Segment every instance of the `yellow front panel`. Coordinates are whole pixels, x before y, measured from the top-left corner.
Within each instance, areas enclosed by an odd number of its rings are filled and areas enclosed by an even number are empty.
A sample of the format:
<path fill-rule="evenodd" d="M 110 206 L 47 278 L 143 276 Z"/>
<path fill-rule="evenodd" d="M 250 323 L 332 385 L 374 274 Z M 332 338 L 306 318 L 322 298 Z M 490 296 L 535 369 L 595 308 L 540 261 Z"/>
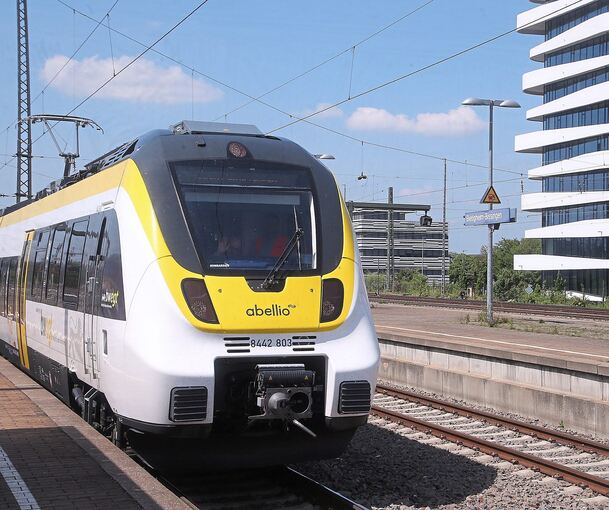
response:
<path fill-rule="evenodd" d="M 205 281 L 220 323 L 220 329 L 225 331 L 244 332 L 301 331 L 311 331 L 317 329 L 319 325 L 320 297 L 320 276 L 290 278 L 286 280 L 284 289 L 280 292 L 254 292 L 243 277 L 228 277 L 206 276 Z"/>
<path fill-rule="evenodd" d="M 169 289 L 180 310 L 191 324 L 201 330 L 223 333 L 253 333 L 331 330 L 341 325 L 346 320 L 353 298 L 356 273 L 354 243 L 349 215 L 341 199 L 344 239 L 342 259 L 335 270 L 323 276 L 299 277 L 288 277 L 282 292 L 254 292 L 243 277 L 202 276 L 187 270 L 178 264 L 170 253 L 162 234 L 145 184 L 136 164 L 130 160 L 125 163 L 126 169 L 120 186 L 129 194 L 151 246 L 158 257 L 157 261 Z M 184 278 L 203 278 L 205 282 L 220 324 L 203 323 L 192 315 L 182 292 L 181 283 Z M 342 312 L 336 320 L 320 324 L 321 278 L 339 278 L 344 286 L 344 303 Z"/>

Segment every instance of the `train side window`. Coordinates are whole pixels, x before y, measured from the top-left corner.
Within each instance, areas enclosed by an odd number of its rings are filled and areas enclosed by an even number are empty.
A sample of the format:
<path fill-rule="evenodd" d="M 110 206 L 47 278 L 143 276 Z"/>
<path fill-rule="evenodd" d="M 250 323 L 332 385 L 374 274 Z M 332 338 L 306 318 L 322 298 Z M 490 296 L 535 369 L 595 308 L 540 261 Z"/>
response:
<path fill-rule="evenodd" d="M 12 320 L 15 320 L 15 305 L 16 283 L 16 279 L 17 265 L 18 257 L 11 257 L 8 268 L 7 300 L 7 317 Z"/>
<path fill-rule="evenodd" d="M 46 283 L 46 301 L 50 304 L 56 304 L 58 296 L 59 283 L 61 268 L 61 262 L 63 254 L 66 235 L 66 225 L 59 225 L 54 229 L 50 252 L 48 258 L 48 263 Z"/>
<path fill-rule="evenodd" d="M 32 249 L 33 254 L 30 257 L 30 264 L 32 264 L 31 276 L 31 299 L 37 301 L 41 300 L 43 293 L 43 288 L 45 264 L 46 256 L 50 234 L 49 228 L 35 233 Z"/>
<path fill-rule="evenodd" d="M 0 316 L 6 316 L 6 291 L 5 287 L 6 283 L 7 259 L 0 258 Z"/>
<path fill-rule="evenodd" d="M 101 273 L 101 302 L 100 300 L 101 314 L 104 317 L 121 320 L 125 320 L 125 310 L 123 290 L 123 282 L 119 227 L 117 216 L 115 211 L 109 211 L 107 213 L 102 246 L 101 251 L 103 258 Z"/>
<path fill-rule="evenodd" d="M 66 262 L 64 274 L 63 299 L 64 305 L 71 308 L 78 308 L 80 275 L 83 264 L 83 255 L 87 232 L 88 219 L 83 221 L 75 222 L 71 228 L 70 239 L 68 244 Z"/>

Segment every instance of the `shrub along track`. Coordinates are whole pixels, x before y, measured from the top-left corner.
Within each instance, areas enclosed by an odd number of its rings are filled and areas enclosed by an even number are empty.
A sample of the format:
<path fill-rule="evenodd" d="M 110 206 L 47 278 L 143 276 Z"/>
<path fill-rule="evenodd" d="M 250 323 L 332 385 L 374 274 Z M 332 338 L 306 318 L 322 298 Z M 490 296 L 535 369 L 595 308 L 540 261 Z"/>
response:
<path fill-rule="evenodd" d="M 494 311 L 500 312 L 542 316 L 556 316 L 585 319 L 609 321 L 609 310 L 560 305 L 531 304 L 517 303 L 493 302 Z M 405 296 L 386 294 L 377 295 L 369 293 L 370 301 L 378 302 L 399 303 L 409 305 L 439 307 L 461 309 L 482 310 L 486 309 L 486 302 L 474 300 L 467 300 L 423 297 Z"/>

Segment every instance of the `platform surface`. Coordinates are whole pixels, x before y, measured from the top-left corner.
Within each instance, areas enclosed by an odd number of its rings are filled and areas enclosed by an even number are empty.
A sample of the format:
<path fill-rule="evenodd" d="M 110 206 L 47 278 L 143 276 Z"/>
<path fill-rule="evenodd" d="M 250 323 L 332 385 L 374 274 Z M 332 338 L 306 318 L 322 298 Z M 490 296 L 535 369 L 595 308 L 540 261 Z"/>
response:
<path fill-rule="evenodd" d="M 45 389 L 4 359 L 0 357 L 0 510 L 118 509 L 183 509 L 188 507 L 127 455 L 91 427 Z"/>
<path fill-rule="evenodd" d="M 561 368 L 566 368 L 605 376 L 609 375 L 609 323 L 607 323 L 607 338 L 587 338 L 510 330 L 499 327 L 491 328 L 465 321 L 466 314 L 472 316 L 472 311 L 436 307 L 373 303 L 372 311 L 379 338 L 405 342 L 439 348 L 521 361 Z"/>

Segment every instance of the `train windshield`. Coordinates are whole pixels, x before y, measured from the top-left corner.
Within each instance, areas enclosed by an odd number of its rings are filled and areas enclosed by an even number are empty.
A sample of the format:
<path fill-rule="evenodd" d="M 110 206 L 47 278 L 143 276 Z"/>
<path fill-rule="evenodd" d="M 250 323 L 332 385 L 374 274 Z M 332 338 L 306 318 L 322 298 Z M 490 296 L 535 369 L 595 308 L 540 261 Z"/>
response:
<path fill-rule="evenodd" d="M 183 207 L 198 253 L 208 271 L 253 272 L 267 273 L 284 253 L 291 252 L 282 268 L 289 271 L 307 271 L 316 269 L 316 231 L 314 202 L 308 172 L 304 169 L 275 168 L 271 166 L 241 167 L 229 166 L 226 161 L 221 166 L 202 163 L 178 163 L 174 165 L 174 175 Z M 293 250 L 289 250 L 289 244 L 298 228 L 303 231 Z"/>

